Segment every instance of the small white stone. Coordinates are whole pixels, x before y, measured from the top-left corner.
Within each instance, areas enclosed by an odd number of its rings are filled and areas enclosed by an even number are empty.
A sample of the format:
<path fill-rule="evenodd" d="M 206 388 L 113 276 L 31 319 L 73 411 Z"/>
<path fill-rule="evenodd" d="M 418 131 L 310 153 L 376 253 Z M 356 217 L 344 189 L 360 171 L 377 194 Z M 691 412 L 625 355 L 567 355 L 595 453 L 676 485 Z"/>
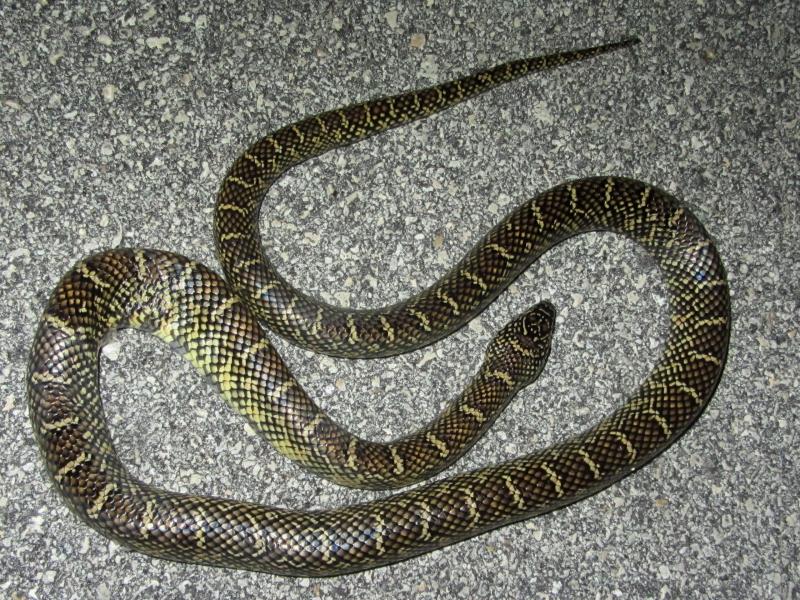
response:
<path fill-rule="evenodd" d="M 334 297 L 339 304 L 344 307 L 350 307 L 350 299 L 351 295 L 350 292 L 338 292 L 333 295 Z"/>
<path fill-rule="evenodd" d="M 118 87 L 112 84 L 108 84 L 103 87 L 102 93 L 103 99 L 107 102 L 112 102 L 115 98 L 116 94 L 119 90 Z"/>
<path fill-rule="evenodd" d="M 98 600 L 110 600 L 111 596 L 110 591 L 106 584 L 101 582 L 96 588 L 97 596 Z"/>
<path fill-rule="evenodd" d="M 121 346 L 120 342 L 116 340 L 112 340 L 103 346 L 102 351 L 103 355 L 107 358 L 113 362 L 117 361 L 119 357 Z"/>
<path fill-rule="evenodd" d="M 163 48 L 166 44 L 170 42 L 170 38 L 165 36 L 161 36 L 157 37 L 153 36 L 154 37 L 149 37 L 144 41 L 148 47 L 152 49 L 159 49 Z"/>
<path fill-rule="evenodd" d="M 423 48 L 426 42 L 426 38 L 425 34 L 421 33 L 412 34 L 410 41 L 410 47 L 417 49 Z"/>

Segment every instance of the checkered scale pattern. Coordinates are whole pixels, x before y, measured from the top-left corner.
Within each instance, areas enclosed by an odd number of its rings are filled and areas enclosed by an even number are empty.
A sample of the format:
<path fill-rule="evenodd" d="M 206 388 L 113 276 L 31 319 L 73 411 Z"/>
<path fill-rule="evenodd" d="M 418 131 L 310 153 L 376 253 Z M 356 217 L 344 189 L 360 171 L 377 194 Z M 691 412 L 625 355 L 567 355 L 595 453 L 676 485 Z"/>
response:
<path fill-rule="evenodd" d="M 259 197 L 277 174 L 306 157 L 440 109 L 516 74 L 621 47 L 631 42 L 516 63 L 451 84 L 314 117 L 267 137 L 239 159 L 223 183 L 217 215 L 218 245 L 231 285 L 206 267 L 181 256 L 156 250 L 122 249 L 104 252 L 80 261 L 63 278 L 49 300 L 33 342 L 28 371 L 28 397 L 33 430 L 54 483 L 73 510 L 97 531 L 141 552 L 170 559 L 292 575 L 335 575 L 395 562 L 570 503 L 602 489 L 639 468 L 675 441 L 700 415 L 711 398 L 724 368 L 730 329 L 730 297 L 725 271 L 713 241 L 689 210 L 669 194 L 645 183 L 617 177 L 595 177 L 564 183 L 527 201 L 505 218 L 461 262 L 429 290 L 394 307 L 366 313 L 341 311 L 318 304 L 288 287 L 266 263 L 256 242 Z M 420 346 L 463 324 L 541 254 L 568 237 L 590 230 L 615 231 L 638 242 L 658 264 L 669 295 L 670 327 L 664 351 L 649 376 L 620 408 L 578 436 L 513 460 L 441 480 L 375 501 L 331 510 L 307 512 L 155 489 L 131 475 L 117 456 L 104 416 L 99 385 L 99 348 L 108 332 L 121 327 L 143 327 L 181 350 L 196 367 L 215 381 L 225 399 L 280 451 L 314 472 L 346 485 L 387 489 L 425 478 L 451 464 L 482 434 L 514 394 L 537 376 L 549 352 L 555 308 L 547 303 L 537 305 L 504 327 L 491 342 L 476 377 L 428 427 L 386 445 L 356 439 L 322 412 L 297 382 L 261 330 L 254 312 L 282 333 L 300 323 L 295 340 L 338 354 L 396 352 Z"/>

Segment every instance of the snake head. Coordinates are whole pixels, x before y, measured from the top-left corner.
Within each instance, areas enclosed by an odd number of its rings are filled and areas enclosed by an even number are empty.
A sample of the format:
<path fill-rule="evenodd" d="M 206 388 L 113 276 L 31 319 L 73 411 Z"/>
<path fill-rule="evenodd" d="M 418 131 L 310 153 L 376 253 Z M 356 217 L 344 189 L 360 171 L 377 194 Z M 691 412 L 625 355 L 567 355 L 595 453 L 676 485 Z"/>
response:
<path fill-rule="evenodd" d="M 550 353 L 552 337 L 555 325 L 556 310 L 553 304 L 545 301 L 538 304 L 507 323 L 494 337 L 487 348 L 483 365 L 483 372 L 507 374 L 513 382 L 514 386 L 519 389 L 530 384 L 539 376 Z"/>

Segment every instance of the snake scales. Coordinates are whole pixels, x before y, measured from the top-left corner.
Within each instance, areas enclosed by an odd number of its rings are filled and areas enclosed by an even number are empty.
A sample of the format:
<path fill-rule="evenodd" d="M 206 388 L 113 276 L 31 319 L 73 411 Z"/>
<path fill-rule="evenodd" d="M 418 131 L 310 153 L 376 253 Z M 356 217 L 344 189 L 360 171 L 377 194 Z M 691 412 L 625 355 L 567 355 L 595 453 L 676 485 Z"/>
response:
<path fill-rule="evenodd" d="M 250 147 L 233 165 L 222 184 L 214 219 L 218 251 L 229 285 L 205 267 L 180 256 L 154 250 L 113 250 L 84 259 L 65 275 L 49 300 L 33 342 L 28 373 L 29 414 L 50 475 L 73 510 L 94 529 L 141 552 L 177 560 L 295 575 L 329 575 L 359 570 L 404 559 L 555 508 L 592 494 L 637 469 L 675 441 L 701 413 L 712 396 L 725 364 L 730 324 L 730 302 L 725 273 L 714 244 L 696 218 L 672 196 L 641 182 L 613 177 L 589 178 L 563 184 L 533 198 L 506 217 L 453 269 L 428 290 L 386 309 L 349 311 L 321 304 L 291 288 L 262 256 L 257 225 L 263 193 L 279 175 L 305 159 L 443 109 L 518 77 L 631 45 L 635 39 L 613 44 L 512 62 L 449 83 L 324 113 L 282 128 Z M 660 266 L 669 297 L 671 320 L 665 350 L 651 373 L 624 405 L 586 432 L 558 444 L 497 465 L 444 479 L 381 500 L 329 510 L 305 512 L 155 489 L 132 476 L 117 457 L 103 412 L 99 388 L 99 349 L 107 332 L 123 326 L 145 327 L 182 350 L 197 367 L 217 382 L 225 399 L 277 448 L 312 471 L 347 485 L 382 488 L 406 484 L 440 471 L 461 455 L 488 426 L 513 395 L 537 375 L 548 353 L 555 309 L 544 302 L 508 324 L 489 345 L 483 365 L 468 388 L 426 429 L 382 445 L 355 438 L 319 410 L 298 384 L 261 331 L 254 314 L 270 328 L 304 346 L 339 355 L 386 355 L 420 347 L 464 325 L 546 249 L 577 233 L 599 229 L 617 232 L 638 241 Z"/>

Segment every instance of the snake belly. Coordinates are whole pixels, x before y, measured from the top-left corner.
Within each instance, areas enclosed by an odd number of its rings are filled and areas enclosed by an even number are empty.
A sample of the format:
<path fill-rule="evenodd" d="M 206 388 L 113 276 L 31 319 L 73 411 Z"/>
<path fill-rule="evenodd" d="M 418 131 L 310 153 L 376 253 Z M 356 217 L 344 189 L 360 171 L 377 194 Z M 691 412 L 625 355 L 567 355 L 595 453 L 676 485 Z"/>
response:
<path fill-rule="evenodd" d="M 559 185 L 522 204 L 486 235 L 464 259 L 428 291 L 388 309 L 341 311 L 320 304 L 292 289 L 266 262 L 256 236 L 260 196 L 279 173 L 310 156 L 441 109 L 526 72 L 565 63 L 632 43 L 623 43 L 511 63 L 458 81 L 313 117 L 273 134 L 240 156 L 223 183 L 216 215 L 217 244 L 230 286 L 204 266 L 174 254 L 151 250 L 112 250 L 81 261 L 63 277 L 48 302 L 33 342 L 28 373 L 29 409 L 35 435 L 51 477 L 71 508 L 95 530 L 137 551 L 174 560 L 305 576 L 336 575 L 396 562 L 565 505 L 595 493 L 642 466 L 675 441 L 703 411 L 713 395 L 725 364 L 730 328 L 730 298 L 725 272 L 714 242 L 690 210 L 663 190 L 638 181 L 615 177 L 586 178 Z M 228 401 L 255 422 L 261 422 L 274 445 L 305 466 L 335 480 L 370 486 L 369 478 L 353 468 L 366 461 L 357 451 L 309 451 L 297 440 L 334 431 L 320 414 L 304 407 L 303 391 L 270 343 L 260 333 L 251 312 L 293 339 L 335 354 L 391 354 L 429 343 L 471 318 L 541 254 L 568 237 L 594 229 L 616 232 L 637 241 L 659 266 L 668 293 L 670 324 L 664 351 L 652 371 L 621 407 L 578 436 L 520 457 L 366 503 L 309 512 L 160 490 L 134 478 L 117 456 L 103 411 L 99 385 L 99 348 L 107 332 L 123 326 L 151 327 L 160 338 L 177 343 L 200 370 L 212 375 Z M 434 437 L 389 453 L 393 466 L 421 463 L 426 472 L 432 450 L 449 449 L 449 435 L 438 429 Z M 509 363 L 493 364 L 472 383 L 513 393 L 527 381 L 511 367 L 515 359 L 509 351 Z M 468 399 L 452 416 L 465 423 L 485 417 Z M 519 352 L 519 338 L 512 337 L 511 349 Z"/>

